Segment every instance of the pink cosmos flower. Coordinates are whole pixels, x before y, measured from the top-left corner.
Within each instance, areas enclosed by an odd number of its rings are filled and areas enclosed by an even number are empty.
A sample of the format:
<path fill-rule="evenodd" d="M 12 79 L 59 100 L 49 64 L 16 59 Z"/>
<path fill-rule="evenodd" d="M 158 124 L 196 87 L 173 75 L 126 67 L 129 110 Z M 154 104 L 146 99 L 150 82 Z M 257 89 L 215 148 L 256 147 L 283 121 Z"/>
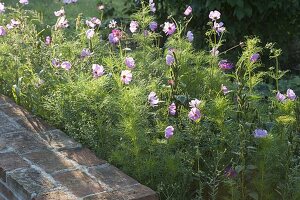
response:
<path fill-rule="evenodd" d="M 257 138 L 263 138 L 267 137 L 268 133 L 267 130 L 261 129 L 256 129 L 253 133 L 254 137 Z"/>
<path fill-rule="evenodd" d="M 210 52 L 212 56 L 218 56 L 219 52 L 217 48 L 215 47 L 214 46 Z"/>
<path fill-rule="evenodd" d="M 125 62 L 126 66 L 131 69 L 135 67 L 135 62 L 133 58 L 131 57 L 126 57 Z"/>
<path fill-rule="evenodd" d="M 185 15 L 187 16 L 191 14 L 192 12 L 192 7 L 190 6 L 188 6 L 185 11 L 184 14 Z"/>
<path fill-rule="evenodd" d="M 297 96 L 296 95 L 292 89 L 288 89 L 286 93 L 286 95 L 289 99 L 293 101 L 294 100 L 295 100 Z"/>
<path fill-rule="evenodd" d="M 175 62 L 175 59 L 173 55 L 167 54 L 166 59 L 166 64 L 170 66 Z"/>
<path fill-rule="evenodd" d="M 129 81 L 130 83 L 132 79 L 132 75 L 131 71 L 127 70 L 123 70 L 121 73 L 121 81 L 125 84 L 129 84 Z"/>
<path fill-rule="evenodd" d="M 250 58 L 251 63 L 252 62 L 256 62 L 260 57 L 261 56 L 257 53 L 253 54 Z"/>
<path fill-rule="evenodd" d="M 199 109 L 195 107 L 193 108 L 192 108 L 188 115 L 189 119 L 194 120 L 192 121 L 196 121 L 201 118 L 201 114 Z"/>
<path fill-rule="evenodd" d="M 54 14 L 56 17 L 60 17 L 65 15 L 65 11 L 64 8 L 62 8 L 58 11 L 55 11 Z"/>
<path fill-rule="evenodd" d="M 8 30 L 15 28 L 10 24 L 7 24 L 6 26 Z"/>
<path fill-rule="evenodd" d="M 187 34 L 187 36 L 186 36 L 189 42 L 192 42 L 194 40 L 194 36 L 192 32 L 190 31 L 188 31 Z"/>
<path fill-rule="evenodd" d="M 165 130 L 165 138 L 168 139 L 172 137 L 174 133 L 174 127 L 172 126 L 168 126 Z"/>
<path fill-rule="evenodd" d="M 92 53 L 91 53 L 89 49 L 84 48 L 81 53 L 80 56 L 81 58 L 85 58 L 91 56 Z"/>
<path fill-rule="evenodd" d="M 217 23 L 218 22 L 214 22 L 214 27 L 213 27 L 216 32 L 217 32 L 218 36 L 219 34 L 224 32 L 225 31 L 225 27 L 223 25 L 225 24 L 223 22 Z"/>
<path fill-rule="evenodd" d="M 15 27 L 19 25 L 20 25 L 21 22 L 17 20 L 13 19 L 11 19 L 11 25 Z"/>
<path fill-rule="evenodd" d="M 224 70 L 228 70 L 233 68 L 234 67 L 233 63 L 232 63 L 227 60 L 221 60 L 218 64 L 220 68 L 220 69 Z"/>
<path fill-rule="evenodd" d="M 215 10 L 214 11 L 210 11 L 209 16 L 209 18 L 213 21 L 217 21 L 215 20 L 220 19 L 221 13 L 219 11 Z"/>
<path fill-rule="evenodd" d="M 95 17 L 91 18 L 90 20 L 86 20 L 86 25 L 90 27 L 90 28 L 94 28 L 98 25 L 101 25 L 101 23 L 100 19 L 99 19 Z"/>
<path fill-rule="evenodd" d="M 48 45 L 50 45 L 52 40 L 50 36 L 46 36 L 45 40 L 45 44 Z"/>
<path fill-rule="evenodd" d="M 136 32 L 139 26 L 137 21 L 131 21 L 130 26 L 130 28 L 129 28 L 132 33 Z"/>
<path fill-rule="evenodd" d="M 176 28 L 175 23 L 173 23 L 165 22 L 164 25 L 163 30 L 166 34 L 167 35 L 172 35 L 176 30 Z"/>
<path fill-rule="evenodd" d="M 4 3 L 1 3 L 0 1 L 0 14 L 5 12 L 5 8 Z"/>
<path fill-rule="evenodd" d="M 149 0 L 150 11 L 154 13 L 156 11 L 155 2 L 154 4 L 153 0 Z"/>
<path fill-rule="evenodd" d="M 6 31 L 3 26 L 0 26 L 0 36 L 2 36 L 6 35 Z"/>
<path fill-rule="evenodd" d="M 19 0 L 19 4 L 20 3 L 24 5 L 26 5 L 30 2 L 27 0 Z"/>
<path fill-rule="evenodd" d="M 158 26 L 157 22 L 154 22 L 154 21 L 150 23 L 149 26 L 149 27 L 151 31 L 155 31 L 156 30 Z"/>
<path fill-rule="evenodd" d="M 285 102 L 284 101 L 286 98 L 286 96 L 278 91 L 276 95 L 276 99 L 281 102 Z"/>
<path fill-rule="evenodd" d="M 66 61 L 62 62 L 60 66 L 62 66 L 60 67 L 68 71 L 69 70 L 70 70 L 72 66 L 70 62 L 69 61 Z"/>
<path fill-rule="evenodd" d="M 60 63 L 58 59 L 54 58 L 55 59 L 52 59 L 51 63 L 53 66 L 58 68 L 59 66 L 60 68 Z"/>
<path fill-rule="evenodd" d="M 69 23 L 65 16 L 61 16 L 58 20 L 56 26 L 58 27 L 56 28 L 61 28 L 61 29 L 69 27 Z"/>
<path fill-rule="evenodd" d="M 238 174 L 236 170 L 231 166 L 230 165 L 226 167 L 224 171 L 224 175 L 229 178 L 234 178 L 238 176 Z"/>
<path fill-rule="evenodd" d="M 94 64 L 92 66 L 93 73 L 92 71 L 94 78 L 102 77 L 100 76 L 104 75 L 104 67 L 102 65 Z"/>
<path fill-rule="evenodd" d="M 150 92 L 150 94 L 148 96 L 148 101 L 152 107 L 158 106 L 156 105 L 160 102 L 159 101 L 158 97 L 157 97 L 155 92 Z"/>
<path fill-rule="evenodd" d="M 175 115 L 176 113 L 176 105 L 173 101 L 173 103 L 171 103 L 169 107 L 169 111 L 170 115 Z"/>
<path fill-rule="evenodd" d="M 89 29 L 86 31 L 86 35 L 89 40 L 93 37 L 95 33 L 94 29 Z"/>
<path fill-rule="evenodd" d="M 189 101 L 189 107 L 194 108 L 198 108 L 198 107 L 201 103 L 201 101 L 197 99 L 193 100 L 192 99 L 190 103 Z"/>
<path fill-rule="evenodd" d="M 221 89 L 224 95 L 228 94 L 229 92 L 228 88 L 224 85 L 222 83 L 221 88 Z"/>
<path fill-rule="evenodd" d="M 115 44 L 119 43 L 120 40 L 122 36 L 122 32 L 120 30 L 116 29 L 112 30 L 112 33 L 109 34 L 109 41 L 111 44 Z"/>
<path fill-rule="evenodd" d="M 90 27 L 91 28 L 95 28 L 96 24 L 95 24 L 89 20 L 86 20 L 86 25 Z"/>

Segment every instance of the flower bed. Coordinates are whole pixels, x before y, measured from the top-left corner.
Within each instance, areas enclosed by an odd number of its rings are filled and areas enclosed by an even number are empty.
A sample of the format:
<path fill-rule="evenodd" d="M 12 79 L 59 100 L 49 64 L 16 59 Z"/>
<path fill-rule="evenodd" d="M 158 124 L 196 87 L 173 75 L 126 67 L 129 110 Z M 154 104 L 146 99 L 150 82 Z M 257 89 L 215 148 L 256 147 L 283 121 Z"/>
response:
<path fill-rule="evenodd" d="M 293 90 L 279 91 L 279 79 L 286 73 L 279 70 L 278 61 L 281 51 L 270 43 L 262 48 L 258 38 L 249 38 L 229 50 L 221 51 L 226 31 L 225 25 L 220 20 L 222 14 L 218 11 L 210 11 L 206 36 L 211 52 L 195 51 L 193 47 L 194 34 L 187 28 L 193 12 L 191 6 L 182 12 L 182 18 L 176 20 L 171 17 L 160 26 L 155 22 L 154 13 L 156 4 L 149 0 L 127 25 L 113 20 L 108 24 L 102 24 L 103 19 L 78 17 L 74 26 L 69 24 L 67 14 L 63 8 L 54 12 L 57 22 L 52 28 L 49 36 L 43 36 L 43 31 L 36 28 L 38 24 L 38 14 L 23 7 L 12 8 L 0 7 L 0 41 L 1 45 L 0 68 L 0 92 L 14 97 L 16 101 L 56 125 L 63 128 L 68 134 L 92 148 L 100 155 L 122 169 L 130 175 L 159 192 L 161 199 L 261 199 L 300 198 L 299 167 L 299 101 Z M 243 51 L 235 63 L 226 59 L 226 55 L 236 48 L 242 48 Z M 269 55 L 276 65 L 272 68 L 265 67 L 259 58 L 261 54 Z M 158 46 L 161 36 L 167 37 L 167 41 L 162 48 Z M 274 81 L 274 85 L 268 85 L 267 92 L 261 89 L 266 81 Z M 74 31 L 74 37 L 64 34 L 67 27 Z"/>

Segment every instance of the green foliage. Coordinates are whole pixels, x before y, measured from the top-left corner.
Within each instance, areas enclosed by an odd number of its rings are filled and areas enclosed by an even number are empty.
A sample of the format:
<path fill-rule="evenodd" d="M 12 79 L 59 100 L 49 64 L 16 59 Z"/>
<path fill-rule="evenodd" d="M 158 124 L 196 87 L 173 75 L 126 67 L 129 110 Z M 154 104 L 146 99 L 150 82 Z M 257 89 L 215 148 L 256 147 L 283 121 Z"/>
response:
<path fill-rule="evenodd" d="M 86 37 L 85 20 L 80 16 L 71 38 L 65 31 L 51 27 L 52 44 L 46 45 L 39 29 L 40 14 L 18 8 L 10 8 L 6 14 L 0 16 L 0 24 L 6 24 L 13 18 L 21 20 L 20 26 L 8 31 L 7 35 L 0 37 L 0 92 L 13 97 L 18 102 L 62 129 L 79 141 L 93 149 L 98 155 L 116 165 L 135 178 L 159 192 L 161 199 L 263 199 L 267 200 L 282 199 L 298 199 L 300 194 L 299 125 L 299 99 L 280 102 L 275 97 L 276 93 L 282 86 L 279 65 L 270 69 L 262 64 L 261 60 L 251 61 L 251 56 L 255 53 L 270 53 L 271 58 L 277 60 L 280 53 L 274 46 L 261 47 L 261 41 L 256 37 L 247 38 L 234 68 L 226 71 L 218 66 L 218 62 L 225 53 L 214 56 L 205 51 L 195 50 L 185 37 L 189 21 L 184 19 L 178 24 L 176 33 L 168 38 L 163 48 L 159 48 L 160 35 L 149 31 L 146 36 L 143 29 L 153 20 L 148 7 L 143 7 L 133 18 L 139 22 L 141 28 L 134 34 L 127 32 L 124 26 L 118 26 L 123 36 L 118 44 L 114 45 L 105 42 L 108 33 L 103 27 L 97 28 L 95 35 L 90 41 Z M 128 85 L 123 83 L 120 76 L 121 71 L 127 69 L 124 62 L 129 55 L 135 59 L 136 68 L 132 69 L 133 79 Z M 201 118 L 194 121 L 187 117 L 191 110 L 189 102 L 196 99 L 202 100 L 197 107 L 201 112 Z M 210 47 L 221 47 L 224 42 L 211 28 L 206 34 Z M 72 62 L 72 66 L 69 71 L 51 64 L 53 59 Z M 95 78 L 92 73 L 92 64 L 104 65 L 105 75 Z M 155 91 L 159 100 L 158 106 L 150 106 L 147 97 L 151 91 Z M 268 129 L 268 136 L 256 139 L 253 134 L 256 129 Z M 166 126 L 174 126 L 174 135 L 168 139 L 164 137 Z M 83 48 L 90 48 L 94 54 L 83 59 L 80 55 Z M 175 116 L 169 114 L 168 107 L 173 101 L 177 107 Z M 175 59 L 174 63 L 166 65 L 166 54 L 172 55 Z M 228 1 L 229 5 L 242 6 L 242 1 Z M 274 80 L 274 84 L 267 85 L 264 80 Z M 222 84 L 228 87 L 229 92 L 223 92 Z M 261 87 L 266 87 L 266 92 L 262 92 Z M 103 40 L 99 40 L 101 34 Z"/>

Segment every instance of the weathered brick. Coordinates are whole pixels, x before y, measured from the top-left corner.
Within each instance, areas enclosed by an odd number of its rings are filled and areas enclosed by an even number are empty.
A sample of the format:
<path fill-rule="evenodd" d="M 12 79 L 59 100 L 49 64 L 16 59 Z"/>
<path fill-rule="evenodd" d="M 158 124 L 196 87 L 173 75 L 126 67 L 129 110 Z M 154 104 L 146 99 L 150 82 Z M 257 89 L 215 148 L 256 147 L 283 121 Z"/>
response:
<path fill-rule="evenodd" d="M 0 111 L 1 111 L 7 115 L 8 116 L 13 118 L 30 117 L 32 116 L 28 111 L 21 107 L 17 105 L 8 105 L 10 106 L 6 106 L 0 107 Z"/>
<path fill-rule="evenodd" d="M 5 96 L 0 94 L 0 106 L 12 104 L 14 104 L 14 101 L 9 98 Z"/>
<path fill-rule="evenodd" d="M 48 173 L 53 173 L 53 172 L 61 170 L 70 168 L 74 168 L 74 166 L 71 162 L 67 160 L 63 157 L 56 153 L 52 151 L 46 149 L 46 150 L 32 152 L 27 154 L 23 154 L 23 156 L 35 164 L 43 169 Z"/>
<path fill-rule="evenodd" d="M 101 193 L 93 195 L 88 196 L 83 198 L 83 200 L 127 200 L 124 196 L 124 199 L 122 196 L 118 196 L 118 194 L 114 194 L 110 192 L 105 192 Z"/>
<path fill-rule="evenodd" d="M 113 191 L 109 192 L 106 192 L 89 196 L 84 198 L 83 200 L 158 200 L 158 196 L 157 195 L 154 191 L 147 187 L 140 184 L 136 184 L 136 185 L 118 190 Z"/>
<path fill-rule="evenodd" d="M 106 161 L 100 159 L 92 152 L 89 149 L 85 148 L 79 148 L 81 149 L 76 149 L 66 150 L 62 152 L 66 157 L 76 162 L 80 165 L 88 166 L 89 167 L 99 165 L 106 163 Z"/>
<path fill-rule="evenodd" d="M 46 193 L 53 189 L 55 186 L 55 184 L 41 172 L 33 168 L 28 168 L 26 169 L 19 169 L 12 172 L 8 174 L 7 179 L 7 184 L 10 189 L 18 196 L 22 199 L 30 199 L 42 193 Z"/>
<path fill-rule="evenodd" d="M 89 169 L 89 173 L 94 176 L 102 182 L 111 188 L 115 190 L 115 189 L 119 189 L 123 187 L 127 187 L 138 183 L 137 181 L 125 174 L 115 167 L 111 165 L 107 164 L 99 166 L 96 167 L 93 167 Z"/>
<path fill-rule="evenodd" d="M 4 134 L 5 133 L 18 131 L 23 129 L 22 127 L 11 118 L 4 113 L 0 111 L 0 134 Z"/>
<path fill-rule="evenodd" d="M 113 192 L 114 194 L 118 194 L 118 196 L 120 196 L 124 197 L 129 200 L 158 200 L 158 197 L 156 193 L 151 189 L 145 186 L 140 184 L 138 184 Z"/>
<path fill-rule="evenodd" d="M 4 182 L 0 181 L 0 200 L 2 200 L 3 199 L 6 200 L 18 200 L 13 193 L 6 185 Z M 2 199 L 1 198 L 1 194 L 2 195 Z"/>
<path fill-rule="evenodd" d="M 40 135 L 51 147 L 55 149 L 60 150 L 68 149 L 77 148 L 81 147 L 81 144 L 77 143 L 76 141 L 69 137 L 63 132 L 57 129 L 55 130 L 53 130 L 40 133 Z"/>
<path fill-rule="evenodd" d="M 14 152 L 6 152 L 4 153 L 0 153 L 0 179 L 3 179 L 1 180 L 6 181 L 6 172 L 17 169 L 18 168 L 24 168 L 29 167 L 29 163 L 28 165 L 19 155 Z"/>
<path fill-rule="evenodd" d="M 38 139 L 35 136 L 34 138 L 34 134 L 26 131 L 20 131 L 22 132 L 17 132 L 4 134 L 0 135 L 0 147 L 2 146 L 13 147 L 17 152 L 18 153 L 26 153 L 32 151 L 36 151 L 44 149 L 48 148 L 47 147 L 47 146 L 43 141 Z"/>
<path fill-rule="evenodd" d="M 59 190 L 57 191 L 53 191 L 40 195 L 37 197 L 33 198 L 33 200 L 73 200 L 78 199 L 72 194 L 68 193 L 64 191 Z"/>
<path fill-rule="evenodd" d="M 82 197 L 96 193 L 98 193 L 104 191 L 100 184 L 84 173 L 78 170 L 74 170 L 76 171 L 71 171 L 60 173 L 53 175 L 54 179 L 58 181 L 64 186 L 68 188 L 72 193 L 78 197 Z"/>
<path fill-rule="evenodd" d="M 37 133 L 51 130 L 55 129 L 55 128 L 46 123 L 41 119 L 37 117 L 22 117 L 16 120 L 16 122 L 22 127 L 29 131 Z"/>

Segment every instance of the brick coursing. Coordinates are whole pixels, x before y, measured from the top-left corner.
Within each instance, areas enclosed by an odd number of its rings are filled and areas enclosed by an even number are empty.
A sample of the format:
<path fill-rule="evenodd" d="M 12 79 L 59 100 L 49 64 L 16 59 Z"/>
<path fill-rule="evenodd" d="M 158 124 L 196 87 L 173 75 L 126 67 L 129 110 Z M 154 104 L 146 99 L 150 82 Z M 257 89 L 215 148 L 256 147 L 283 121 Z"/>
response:
<path fill-rule="evenodd" d="M 103 200 L 157 200 L 158 198 L 155 192 L 149 188 L 142 185 L 116 168 L 105 161 L 100 159 L 91 151 L 69 137 L 63 132 L 49 125 L 39 118 L 17 105 L 10 99 L 0 94 L 0 200 Z"/>

